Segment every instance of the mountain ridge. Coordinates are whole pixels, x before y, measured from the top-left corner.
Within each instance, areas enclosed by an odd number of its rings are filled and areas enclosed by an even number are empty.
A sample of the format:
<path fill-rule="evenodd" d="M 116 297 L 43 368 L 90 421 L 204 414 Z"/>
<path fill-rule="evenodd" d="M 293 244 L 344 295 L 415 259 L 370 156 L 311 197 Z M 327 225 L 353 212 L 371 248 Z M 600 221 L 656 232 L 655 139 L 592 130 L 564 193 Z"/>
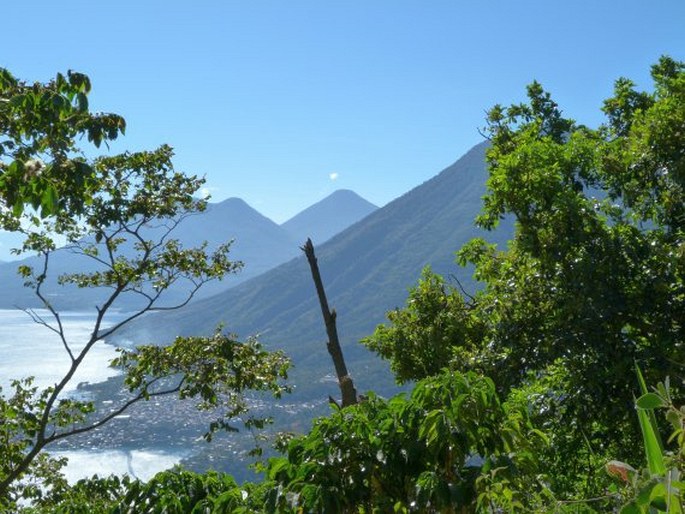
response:
<path fill-rule="evenodd" d="M 377 206 L 366 200 L 356 193 L 348 189 L 338 189 L 318 202 L 308 207 L 280 225 L 293 237 L 300 242 L 310 238 L 318 244 L 322 244 L 338 233 L 361 220 L 379 208 Z"/>
<path fill-rule="evenodd" d="M 209 203 L 205 211 L 192 214 L 175 228 L 173 237 L 180 240 L 184 247 L 198 246 L 207 240 L 210 249 L 230 240 L 234 240 L 229 256 L 233 261 L 242 261 L 245 265 L 239 273 L 228 276 L 225 280 L 207 283 L 199 292 L 197 298 L 207 297 L 240 284 L 298 255 L 298 241 L 285 229 L 252 207 L 241 198 L 233 197 L 214 203 Z M 103 291 L 78 289 L 74 286 L 56 286 L 56 277 L 65 273 L 96 269 L 92 260 L 62 248 L 52 253 L 49 270 L 49 279 L 43 287 L 58 310 L 77 310 L 88 309 L 101 302 L 105 295 Z M 0 308 L 33 308 L 43 306 L 31 290 L 23 286 L 23 280 L 17 273 L 18 265 L 40 266 L 40 259 L 34 256 L 29 256 L 19 260 L 0 262 L 0 283 L 3 287 L 3 293 L 0 297 Z M 332 209 L 345 212 L 344 224 L 354 223 L 360 215 L 356 212 L 346 212 L 345 203 L 329 199 L 328 203 L 332 205 Z M 184 297 L 181 292 L 168 291 L 168 303 L 175 302 Z M 136 308 L 136 303 L 123 299 L 117 307 L 124 310 Z M 329 222 L 329 216 L 320 212 L 318 218 L 329 227 L 337 224 Z M 366 201 L 354 193 L 362 203 Z"/>

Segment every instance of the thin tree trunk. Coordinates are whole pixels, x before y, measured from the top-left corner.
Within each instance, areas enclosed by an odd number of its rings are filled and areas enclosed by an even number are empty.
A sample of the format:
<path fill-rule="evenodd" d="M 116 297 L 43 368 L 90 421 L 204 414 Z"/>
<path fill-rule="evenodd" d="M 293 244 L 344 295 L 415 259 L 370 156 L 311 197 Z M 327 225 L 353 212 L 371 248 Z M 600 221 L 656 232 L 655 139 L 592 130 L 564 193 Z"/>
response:
<path fill-rule="evenodd" d="M 328 337 L 327 349 L 332 358 L 337 376 L 342 396 L 342 406 L 345 407 L 357 403 L 357 394 L 352 379 L 348 373 L 338 336 L 336 324 L 336 314 L 335 310 L 330 310 L 328 304 L 317 262 L 314 251 L 314 247 L 311 239 L 307 239 L 306 243 L 301 248 L 305 254 L 309 263 L 319 300 Z"/>

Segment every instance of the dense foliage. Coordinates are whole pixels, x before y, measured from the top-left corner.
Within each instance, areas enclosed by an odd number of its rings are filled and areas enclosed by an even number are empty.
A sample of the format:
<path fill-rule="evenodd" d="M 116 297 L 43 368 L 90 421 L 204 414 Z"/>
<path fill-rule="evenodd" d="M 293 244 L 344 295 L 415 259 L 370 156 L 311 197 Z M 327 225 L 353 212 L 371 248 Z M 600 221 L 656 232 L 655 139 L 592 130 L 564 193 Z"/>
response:
<path fill-rule="evenodd" d="M 468 508 L 499 506 L 508 510 L 523 508 L 516 492 L 536 468 L 535 447 L 545 444 L 545 438 L 530 425 L 524 404 L 501 405 L 491 380 L 473 374 L 463 375 L 446 372 L 418 383 L 409 398 L 402 395 L 387 401 L 372 395 L 356 407 L 339 410 L 329 417 L 317 421 L 309 434 L 291 441 L 287 448 L 287 457 L 272 460 L 269 467 L 269 476 L 283 487 L 272 490 L 267 502 L 268 510 L 320 512 L 416 512 L 428 510 L 443 512 L 461 512 Z M 490 494 L 499 488 L 506 488 L 512 495 Z"/>
<path fill-rule="evenodd" d="M 337 410 L 329 417 L 318 420 L 309 434 L 293 438 L 282 447 L 287 455 L 271 459 L 265 467 L 267 478 L 261 485 L 248 484 L 238 487 L 230 478 L 210 473 L 202 476 L 179 471 L 160 474 L 146 485 L 128 480 L 110 479 L 83 481 L 55 501 L 56 512 L 78 512 L 87 506 L 90 512 L 126 512 L 126 508 L 139 512 L 241 512 L 241 508 L 249 512 L 466 512 L 476 508 L 524 511 L 530 504 L 523 496 L 524 489 L 531 495 L 542 488 L 536 477 L 537 468 L 536 447 L 547 444 L 545 437 L 531 426 L 525 403 L 500 403 L 491 380 L 472 374 L 464 375 L 447 372 L 420 382 L 409 397 L 403 395 L 387 400 L 372 395 L 357 405 Z"/>
<path fill-rule="evenodd" d="M 475 239 L 458 252 L 459 263 L 473 265 L 482 289 L 471 297 L 427 269 L 410 294 L 406 306 L 389 314 L 390 324 L 378 328 L 364 343 L 389 360 L 399 382 L 415 382 L 411 393 L 386 400 L 371 393 L 359 403 L 317 420 L 308 434 L 284 438 L 279 447 L 282 454 L 262 464 L 265 477 L 261 483 L 238 485 L 228 476 L 212 473 L 201 475 L 178 470 L 162 473 L 146 484 L 118 478 L 85 480 L 44 501 L 43 508 L 57 512 L 530 512 L 682 512 L 685 435 L 684 409 L 677 407 L 685 347 L 685 64 L 664 56 L 652 69 L 654 91 L 639 92 L 628 79 L 617 80 L 614 95 L 604 103 L 605 123 L 594 130 L 567 118 L 537 82 L 528 87 L 528 102 L 507 107 L 495 106 L 488 115 L 490 180 L 479 225 L 493 229 L 505 216 L 516 219 L 515 236 L 505 249 Z M 145 389 L 145 373 L 158 374 L 147 358 L 171 359 L 175 350 L 147 348 L 120 360 L 131 369 L 129 386 Z M 207 369 L 179 367 L 179 371 L 203 374 Z M 222 368 L 237 378 L 240 367 Z M 215 394 L 200 388 L 204 400 Z M 646 384 L 660 384 L 650 392 Z"/>

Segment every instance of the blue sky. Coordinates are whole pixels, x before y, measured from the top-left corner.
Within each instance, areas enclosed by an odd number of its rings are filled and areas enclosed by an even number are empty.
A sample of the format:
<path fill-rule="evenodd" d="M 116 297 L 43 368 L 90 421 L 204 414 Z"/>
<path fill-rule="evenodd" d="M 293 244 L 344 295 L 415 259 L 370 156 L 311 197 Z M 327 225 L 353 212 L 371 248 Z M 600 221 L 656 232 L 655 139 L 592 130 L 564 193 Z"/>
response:
<path fill-rule="evenodd" d="M 380 206 L 438 173 L 479 141 L 485 111 L 494 104 L 522 100 L 526 84 L 536 78 L 549 90 L 568 115 L 591 126 L 601 121 L 599 109 L 617 77 L 624 75 L 649 88 L 649 67 L 663 53 L 685 60 L 685 0 L 549 1 L 417 1 L 395 0 L 336 1 L 313 0 L 227 1 L 120 0 L 116 1 L 40 1 L 3 3 L 2 16 L 3 47 L 0 51 L 0 64 L 25 80 L 49 80 L 56 72 L 74 69 L 89 74 L 93 83 L 92 108 L 122 114 L 128 121 L 127 136 L 112 147 L 116 151 L 146 149 L 168 142 L 175 148 L 177 169 L 205 175 L 214 200 L 237 196 L 279 223 L 338 188 L 350 188 Z"/>

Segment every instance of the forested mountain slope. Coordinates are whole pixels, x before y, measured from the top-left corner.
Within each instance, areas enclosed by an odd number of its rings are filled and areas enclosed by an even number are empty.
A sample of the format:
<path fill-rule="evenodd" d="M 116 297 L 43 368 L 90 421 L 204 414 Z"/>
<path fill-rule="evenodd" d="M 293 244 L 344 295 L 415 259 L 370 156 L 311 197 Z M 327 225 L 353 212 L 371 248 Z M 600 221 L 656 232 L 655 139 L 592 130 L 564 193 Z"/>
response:
<path fill-rule="evenodd" d="M 480 210 L 487 175 L 484 156 L 486 144 L 482 142 L 440 174 L 378 210 L 316 249 L 318 259 L 330 303 L 338 313 L 338 328 L 350 369 L 360 390 L 378 388 L 380 366 L 377 358 L 356 342 L 382 322 L 387 311 L 403 304 L 409 287 L 417 280 L 423 267 L 429 264 L 437 272 L 456 277 L 467 288 L 475 288 L 468 270 L 454 265 L 454 252 L 474 236 L 480 235 L 494 241 L 505 241 L 512 232 L 507 223 L 496 232 L 488 234 L 474 227 L 473 220 Z M 301 256 L 223 293 L 205 299 L 172 314 L 153 314 L 132 325 L 122 334 L 122 338 L 137 343 L 167 341 L 175 335 L 210 333 L 220 323 L 242 337 L 257 333 L 271 348 L 282 348 L 293 358 L 296 368 L 294 381 L 302 390 L 319 383 L 332 369 L 324 344 L 326 337 L 307 261 Z M 334 383 L 327 383 L 323 392 L 318 384 L 312 392 L 317 395 L 336 394 Z"/>

